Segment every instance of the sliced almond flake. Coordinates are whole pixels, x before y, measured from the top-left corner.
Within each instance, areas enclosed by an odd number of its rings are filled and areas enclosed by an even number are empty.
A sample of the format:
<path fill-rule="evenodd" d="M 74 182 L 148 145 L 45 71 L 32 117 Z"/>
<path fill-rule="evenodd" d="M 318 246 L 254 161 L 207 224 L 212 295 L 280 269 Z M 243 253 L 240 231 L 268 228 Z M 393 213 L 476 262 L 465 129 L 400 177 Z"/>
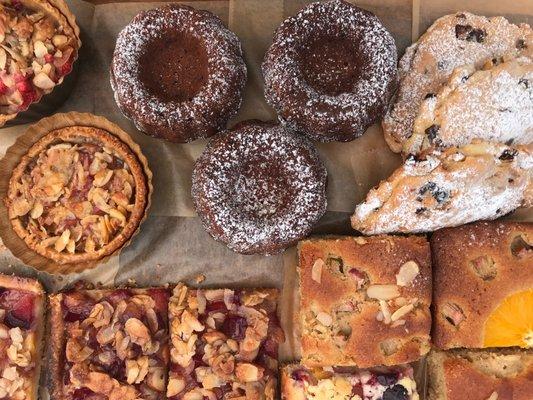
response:
<path fill-rule="evenodd" d="M 397 310 L 391 315 L 391 320 L 394 321 L 395 321 L 403 317 L 409 313 L 414 309 L 414 305 L 412 304 L 408 304 L 406 305 L 401 307 Z"/>
<path fill-rule="evenodd" d="M 327 326 L 331 326 L 332 322 L 333 322 L 332 317 L 328 314 L 324 312 L 319 312 L 316 316 L 316 318 L 322 325 Z"/>
<path fill-rule="evenodd" d="M 314 263 L 312 267 L 311 274 L 312 279 L 318 283 L 321 283 L 321 278 L 322 270 L 325 264 L 323 260 L 319 258 Z"/>
<path fill-rule="evenodd" d="M 406 286 L 410 285 L 419 274 L 419 267 L 417 263 L 413 261 L 408 261 L 401 266 L 396 278 L 397 285 L 402 286 Z"/>
<path fill-rule="evenodd" d="M 379 300 L 379 303 L 382 315 L 383 315 L 383 321 L 385 324 L 389 324 L 391 321 L 391 313 L 388 305 L 386 301 L 382 300 Z"/>
<path fill-rule="evenodd" d="M 372 285 L 368 286 L 367 291 L 367 295 L 369 298 L 381 300 L 390 300 L 400 296 L 400 293 L 397 285 L 386 284 L 384 285 Z"/>

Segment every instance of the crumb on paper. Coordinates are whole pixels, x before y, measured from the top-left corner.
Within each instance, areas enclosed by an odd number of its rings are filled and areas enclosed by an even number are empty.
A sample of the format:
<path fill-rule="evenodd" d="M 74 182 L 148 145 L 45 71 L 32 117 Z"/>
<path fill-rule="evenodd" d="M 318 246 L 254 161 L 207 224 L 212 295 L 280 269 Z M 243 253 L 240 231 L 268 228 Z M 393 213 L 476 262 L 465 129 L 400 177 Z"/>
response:
<path fill-rule="evenodd" d="M 196 283 L 199 284 L 205 281 L 206 278 L 205 275 L 201 274 L 198 274 L 195 279 Z"/>

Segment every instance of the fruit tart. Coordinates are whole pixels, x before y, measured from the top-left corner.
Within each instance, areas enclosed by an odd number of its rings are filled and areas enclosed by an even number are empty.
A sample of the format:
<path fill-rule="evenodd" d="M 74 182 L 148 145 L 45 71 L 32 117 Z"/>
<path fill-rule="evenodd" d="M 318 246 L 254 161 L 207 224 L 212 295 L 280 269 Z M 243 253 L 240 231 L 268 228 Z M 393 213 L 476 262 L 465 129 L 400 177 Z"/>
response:
<path fill-rule="evenodd" d="M 207 399 L 211 400 L 224 399 L 270 400 L 276 398 L 277 387 L 278 345 L 284 341 L 284 334 L 280 327 L 276 313 L 276 306 L 278 294 L 276 289 L 250 289 L 244 290 L 214 289 L 210 290 L 190 289 L 179 283 L 174 289 L 170 302 L 169 309 L 171 340 L 171 363 L 167 393 L 168 400 Z"/>
<path fill-rule="evenodd" d="M 35 280 L 0 274 L 0 399 L 21 400 L 33 400 L 38 398 L 38 386 L 40 373 L 41 355 L 41 342 L 44 323 L 44 292 L 42 286 Z"/>
<path fill-rule="evenodd" d="M 12 228 L 31 250 L 59 264 L 67 264 L 97 261 L 112 254 L 126 243 L 136 231 L 144 215 L 147 204 L 148 190 L 147 178 L 142 165 L 130 146 L 114 135 L 102 129 L 79 126 L 72 126 L 51 131 L 33 145 L 14 170 L 10 180 L 5 202 Z"/>
<path fill-rule="evenodd" d="M 359 369 L 347 367 L 329 367 L 308 369 L 300 365 L 292 364 L 284 367 L 281 372 L 282 400 L 302 400 L 309 399 L 324 400 L 328 399 L 349 400 L 418 400 L 419 396 L 413 374 L 413 369 L 409 365 L 390 367 L 381 367 L 369 369 Z"/>
<path fill-rule="evenodd" d="M 55 86 L 61 84 L 65 76 L 71 72 L 74 62 L 77 58 L 80 44 L 77 34 L 79 30 L 72 19 L 72 25 L 60 9 L 69 11 L 62 0 L 47 1 L 43 0 L 0 0 L 0 127 L 16 116 L 18 112 L 24 111 L 33 103 L 39 101 L 42 96 L 51 92 Z"/>
<path fill-rule="evenodd" d="M 75 290 L 50 296 L 51 322 L 52 397 L 56 400 L 80 400 L 84 399 L 99 400 L 131 400 L 140 399 L 149 400 L 164 399 L 169 356 L 168 345 L 168 316 L 167 311 L 169 295 L 168 290 L 161 288 L 148 289 L 123 289 Z"/>

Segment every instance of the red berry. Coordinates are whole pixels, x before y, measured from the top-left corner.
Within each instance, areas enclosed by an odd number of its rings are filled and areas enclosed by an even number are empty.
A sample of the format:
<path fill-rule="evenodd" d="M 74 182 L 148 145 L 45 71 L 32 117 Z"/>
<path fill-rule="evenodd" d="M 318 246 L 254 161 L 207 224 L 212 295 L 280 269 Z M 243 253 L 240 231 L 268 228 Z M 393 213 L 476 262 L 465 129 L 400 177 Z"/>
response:
<path fill-rule="evenodd" d="M 52 63 L 54 59 L 53 55 L 48 53 L 44 56 L 44 58 L 47 64 L 48 63 Z"/>
<path fill-rule="evenodd" d="M 0 306 L 7 311 L 5 318 L 6 324 L 11 327 L 19 327 L 29 329 L 33 321 L 34 302 L 35 296 L 29 292 L 13 290 L 6 290 L 0 297 Z"/>
<path fill-rule="evenodd" d="M 71 292 L 69 293 L 65 293 L 63 298 L 64 318 L 68 322 L 80 321 L 87 318 L 92 310 L 95 303 L 92 299 L 79 292 Z"/>
<path fill-rule="evenodd" d="M 68 61 L 58 68 L 58 72 L 59 76 L 63 76 L 71 72 L 72 68 L 72 63 L 69 61 Z"/>
<path fill-rule="evenodd" d="M 4 94 L 8 91 L 8 87 L 3 83 L 4 82 L 0 80 L 0 94 Z"/>
<path fill-rule="evenodd" d="M 168 306 L 169 296 L 168 290 L 160 288 L 155 288 L 157 289 L 149 289 L 148 294 L 154 301 L 155 303 L 155 307 L 156 311 L 165 312 L 165 314 Z"/>
<path fill-rule="evenodd" d="M 221 331 L 228 337 L 238 341 L 243 340 L 245 336 L 245 332 L 247 327 L 247 322 L 245 318 L 238 316 L 229 315 L 225 318 Z"/>
<path fill-rule="evenodd" d="M 14 74 L 14 79 L 16 83 L 24 81 L 26 81 L 26 77 L 22 74 L 17 72 L 17 73 Z"/>
<path fill-rule="evenodd" d="M 32 91 L 32 88 L 30 83 L 26 80 L 22 81 L 20 81 L 16 83 L 16 86 L 19 91 L 23 93 Z"/>

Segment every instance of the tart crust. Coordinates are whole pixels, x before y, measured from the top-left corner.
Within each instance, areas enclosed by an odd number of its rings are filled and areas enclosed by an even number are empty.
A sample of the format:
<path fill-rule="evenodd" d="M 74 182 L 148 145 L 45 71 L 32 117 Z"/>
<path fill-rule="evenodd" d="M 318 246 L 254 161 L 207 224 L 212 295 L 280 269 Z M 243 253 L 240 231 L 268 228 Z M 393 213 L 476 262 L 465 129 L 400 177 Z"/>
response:
<path fill-rule="evenodd" d="M 60 264 L 79 263 L 97 260 L 112 254 L 119 249 L 130 239 L 140 223 L 146 211 L 148 190 L 147 178 L 137 157 L 130 147 L 116 136 L 102 129 L 82 126 L 73 126 L 59 129 L 50 132 L 33 145 L 14 170 L 10 180 L 8 192 L 5 201 L 12 227 L 19 237 L 24 240 L 28 247 L 37 253 Z M 58 252 L 52 247 L 45 247 L 39 239 L 29 233 L 15 211 L 14 202 L 17 195 L 15 187 L 27 170 L 38 156 L 51 146 L 61 143 L 84 143 L 93 144 L 110 149 L 122 161 L 127 165 L 135 183 L 135 192 L 133 196 L 134 202 L 126 223 L 107 244 L 92 252 L 83 252 L 70 254 L 66 252 Z"/>
<path fill-rule="evenodd" d="M 54 35 L 58 34 L 66 36 L 66 44 L 73 49 L 67 61 L 71 66 L 66 72 L 61 74 L 61 76 L 52 88 L 39 88 L 32 82 L 32 87 L 35 94 L 32 100 L 16 113 L 0 114 L 0 127 L 4 125 L 10 120 L 16 118 L 19 112 L 24 111 L 33 103 L 40 101 L 42 96 L 49 93 L 58 85 L 62 83 L 62 79 L 71 72 L 72 66 L 78 57 L 78 53 L 81 43 L 79 36 L 79 29 L 72 14 L 63 0 L 17 0 L 22 7 L 33 10 L 38 10 L 58 24 L 54 31 Z M 10 5 L 11 1 L 2 0 L 0 7 Z M 59 48 L 54 44 L 54 52 Z M 37 58 L 34 53 L 33 61 Z M 35 68 L 32 72 L 35 76 Z"/>
<path fill-rule="evenodd" d="M 24 388 L 25 395 L 24 400 L 34 400 L 38 398 L 38 392 L 40 376 L 42 344 L 43 339 L 44 325 L 45 304 L 44 299 L 45 293 L 43 288 L 39 282 L 33 279 L 19 277 L 15 276 L 0 274 L 0 287 L 12 290 L 18 290 L 32 293 L 35 296 L 33 302 L 33 319 L 32 326 L 28 329 L 24 329 L 20 328 L 21 333 L 24 340 L 17 349 L 17 353 L 19 352 L 25 357 L 29 356 L 30 374 L 23 377 L 25 381 L 24 385 L 28 385 Z M 5 380 L 6 368 L 0 374 L 0 396 L 1 396 L 3 391 L 9 389 L 5 384 L 15 384 L 15 380 L 10 382 Z M 19 372 L 28 373 L 27 367 L 20 365 L 10 363 L 9 367 L 15 366 L 17 378 L 20 378 Z M 25 332 L 35 331 L 34 338 L 28 339 Z M 5 325 L 1 324 L 2 330 L 7 329 Z M 12 336 L 11 329 L 8 336 Z M 8 398 L 6 397 L 0 397 L 1 399 Z"/>

